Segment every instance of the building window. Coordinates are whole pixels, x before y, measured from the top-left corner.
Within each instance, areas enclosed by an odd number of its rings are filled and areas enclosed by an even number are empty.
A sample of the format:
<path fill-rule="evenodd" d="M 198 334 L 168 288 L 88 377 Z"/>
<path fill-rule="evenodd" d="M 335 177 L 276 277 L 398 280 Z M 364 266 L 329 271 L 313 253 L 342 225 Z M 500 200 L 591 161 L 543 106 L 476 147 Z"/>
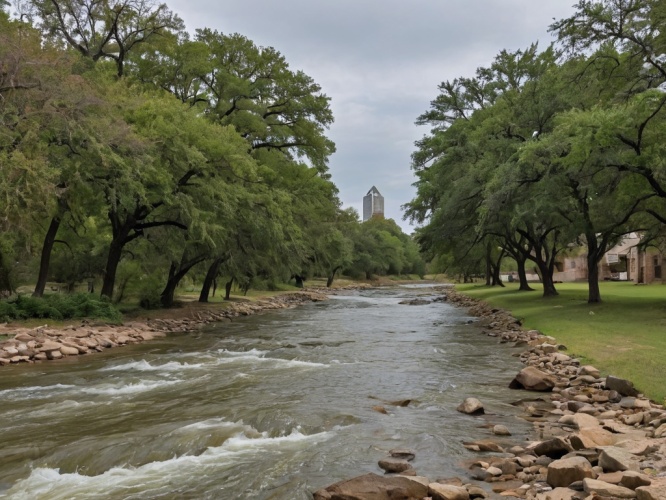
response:
<path fill-rule="evenodd" d="M 654 275 L 655 279 L 660 279 L 662 278 L 661 267 L 658 256 L 654 256 L 653 258 L 654 270 Z"/>

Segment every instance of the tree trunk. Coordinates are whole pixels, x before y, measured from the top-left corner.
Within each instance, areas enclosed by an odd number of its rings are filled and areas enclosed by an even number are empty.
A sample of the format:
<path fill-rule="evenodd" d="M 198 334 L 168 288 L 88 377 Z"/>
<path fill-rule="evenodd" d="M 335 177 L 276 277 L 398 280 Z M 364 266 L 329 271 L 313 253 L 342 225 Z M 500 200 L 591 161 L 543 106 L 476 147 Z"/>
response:
<path fill-rule="evenodd" d="M 172 306 L 174 301 L 175 291 L 180 280 L 177 276 L 176 264 L 172 263 L 170 267 L 168 280 L 164 289 L 161 294 L 161 298 L 160 300 L 163 307 L 168 308 Z"/>
<path fill-rule="evenodd" d="M 101 292 L 101 296 L 111 299 L 113 295 L 117 270 L 122 254 L 123 247 L 124 245 L 121 238 L 116 237 L 111 242 L 109 248 Z"/>
<path fill-rule="evenodd" d="M 602 303 L 600 292 L 599 283 L 599 274 L 598 263 L 595 257 L 588 254 L 588 303 Z"/>
<path fill-rule="evenodd" d="M 332 272 L 328 277 L 326 286 L 329 288 L 332 286 L 335 276 L 336 272 L 340 269 L 341 266 L 336 266 L 338 267 L 334 268 Z"/>
<path fill-rule="evenodd" d="M 230 300 L 230 295 L 234 279 L 232 277 L 225 285 L 225 300 Z"/>
<path fill-rule="evenodd" d="M 11 278 L 9 268 L 6 264 L 5 259 L 0 250 L 0 298 L 4 297 L 6 294 L 10 295 L 14 292 Z"/>
<path fill-rule="evenodd" d="M 541 259 L 537 259 L 536 263 L 539 270 L 542 282 L 543 288 L 543 297 L 550 297 L 559 295 L 555 287 L 552 269 Z"/>
<path fill-rule="evenodd" d="M 501 279 L 501 263 L 503 259 L 504 255 L 504 249 L 500 253 L 496 262 L 491 261 L 492 277 L 492 286 L 496 286 L 505 287 Z"/>
<path fill-rule="evenodd" d="M 37 282 L 32 297 L 43 297 L 44 292 L 48 277 L 50 262 L 52 251 L 54 245 L 61 221 L 61 215 L 59 214 L 52 218 L 49 228 L 45 236 L 42 249 L 41 255 L 39 272 Z"/>
<path fill-rule="evenodd" d="M 224 261 L 221 257 L 214 260 L 210 266 L 204 280 L 202 288 L 199 299 L 199 302 L 206 303 L 208 302 L 211 287 L 214 283 L 218 273 L 221 265 Z"/>
<path fill-rule="evenodd" d="M 602 302 L 599 285 L 599 272 L 598 265 L 604 255 L 606 247 L 604 244 L 600 245 L 599 244 L 596 233 L 590 231 L 586 233 L 586 240 L 588 248 L 587 260 L 588 274 L 588 303 L 593 304 Z"/>
<path fill-rule="evenodd" d="M 525 258 L 521 259 L 516 259 L 518 271 L 519 282 L 520 286 L 519 287 L 519 291 L 533 291 L 533 289 L 529 286 L 526 275 L 526 259 Z"/>
<path fill-rule="evenodd" d="M 492 273 L 491 250 L 491 245 L 489 242 L 486 247 L 486 253 L 485 257 L 486 265 L 485 274 L 486 282 L 486 286 L 491 286 L 492 284 L 491 279 L 492 281 Z"/>
<path fill-rule="evenodd" d="M 168 308 L 173 306 L 174 302 L 175 292 L 179 283 L 186 274 L 197 264 L 201 262 L 205 259 L 205 256 L 198 256 L 189 260 L 185 261 L 184 256 L 181 261 L 180 265 L 172 264 L 170 268 L 169 275 L 166 286 L 161 294 L 161 303 L 163 307 Z"/>

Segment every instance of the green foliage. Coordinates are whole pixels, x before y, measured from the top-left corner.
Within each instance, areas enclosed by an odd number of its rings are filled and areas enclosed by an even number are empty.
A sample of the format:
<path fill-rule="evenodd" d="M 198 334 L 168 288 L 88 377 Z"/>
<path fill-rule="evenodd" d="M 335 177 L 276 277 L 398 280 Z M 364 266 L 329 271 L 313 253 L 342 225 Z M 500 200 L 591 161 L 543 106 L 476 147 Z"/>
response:
<path fill-rule="evenodd" d="M 417 197 L 405 206 L 408 218 L 423 225 L 416 238 L 437 267 L 467 275 L 479 269 L 495 272 L 504 254 L 512 256 L 520 273 L 528 259 L 536 265 L 543 280 L 544 296 L 557 294 L 552 279 L 556 263 L 572 244 L 584 245 L 588 258 L 590 302 L 600 301 L 596 268 L 604 254 L 627 233 L 640 230 L 646 242 L 657 237 L 666 224 L 663 135 L 666 131 L 666 67 L 663 56 L 666 22 L 663 2 L 639 0 L 625 2 L 580 0 L 574 15 L 550 26 L 558 37 L 558 43 L 540 52 L 535 44 L 519 52 L 501 51 L 490 66 L 479 68 L 473 78 L 462 77 L 442 83 L 430 109 L 419 117 L 417 123 L 432 125 L 431 133 L 418 142 L 412 165 L 417 177 Z"/>
<path fill-rule="evenodd" d="M 38 298 L 21 295 L 8 301 L 0 301 L 0 321 L 8 321 L 35 318 L 58 320 L 63 320 L 79 318 L 95 318 L 118 322 L 122 319 L 120 312 L 106 300 L 99 299 L 89 294 L 53 294 L 42 298 Z"/>
<path fill-rule="evenodd" d="M 425 273 L 425 266 L 418 251 L 418 247 L 411 237 L 403 233 L 399 226 L 392 219 L 372 218 L 359 226 L 351 237 L 354 246 L 351 261 L 344 269 L 344 273 L 356 279 L 370 279 L 375 275 L 384 276 L 390 274 L 417 274 L 421 275 Z"/>
<path fill-rule="evenodd" d="M 161 293 L 163 286 L 163 280 L 158 276 L 152 275 L 143 278 L 138 287 L 138 298 L 140 307 L 147 310 L 158 309 L 162 307 L 161 297 Z"/>

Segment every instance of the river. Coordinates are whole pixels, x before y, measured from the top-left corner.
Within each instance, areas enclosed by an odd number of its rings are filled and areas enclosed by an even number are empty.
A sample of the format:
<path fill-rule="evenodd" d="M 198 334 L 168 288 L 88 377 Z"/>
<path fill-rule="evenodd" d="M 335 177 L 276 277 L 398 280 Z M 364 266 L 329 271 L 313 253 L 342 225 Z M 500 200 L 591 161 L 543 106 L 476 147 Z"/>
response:
<path fill-rule="evenodd" d="M 391 448 L 406 447 L 416 451 L 414 469 L 432 479 L 466 475 L 459 462 L 475 457 L 461 445 L 461 440 L 493 437 L 483 424 L 504 424 L 512 431 L 514 443 L 528 438 L 532 426 L 517 417 L 518 410 L 508 403 L 522 396 L 506 387 L 521 367 L 511 348 L 484 335 L 465 312 L 448 304 L 400 305 L 400 301 L 422 296 L 433 298 L 436 292 L 427 288 L 407 286 L 356 292 L 293 309 L 261 314 L 142 344 L 54 362 L 6 367 L 0 370 L 0 420 L 3 432 L 0 459 L 0 499 L 147 499 L 151 498 L 242 499 L 309 499 L 313 490 L 367 472 L 382 473 L 376 464 Z M 468 395 L 481 399 L 490 415 L 472 418 L 454 410 Z M 372 410 L 377 404 L 385 407 L 388 415 Z M 411 399 L 407 407 L 388 404 Z"/>

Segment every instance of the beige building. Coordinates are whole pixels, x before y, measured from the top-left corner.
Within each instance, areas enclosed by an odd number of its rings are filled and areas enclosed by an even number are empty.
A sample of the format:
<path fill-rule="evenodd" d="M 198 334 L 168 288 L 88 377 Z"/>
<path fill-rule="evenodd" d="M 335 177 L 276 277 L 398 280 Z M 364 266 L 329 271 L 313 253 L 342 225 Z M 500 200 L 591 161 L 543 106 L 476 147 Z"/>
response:
<path fill-rule="evenodd" d="M 640 242 L 640 237 L 635 233 L 630 233 L 617 245 L 609 250 L 599 264 L 599 274 L 600 280 L 629 281 L 636 283 L 662 283 L 662 264 L 663 256 L 658 249 L 639 250 L 637 246 Z M 588 278 L 587 267 L 587 257 L 584 251 L 581 255 L 564 257 L 556 264 L 557 268 L 553 280 L 563 282 L 584 281 Z"/>

